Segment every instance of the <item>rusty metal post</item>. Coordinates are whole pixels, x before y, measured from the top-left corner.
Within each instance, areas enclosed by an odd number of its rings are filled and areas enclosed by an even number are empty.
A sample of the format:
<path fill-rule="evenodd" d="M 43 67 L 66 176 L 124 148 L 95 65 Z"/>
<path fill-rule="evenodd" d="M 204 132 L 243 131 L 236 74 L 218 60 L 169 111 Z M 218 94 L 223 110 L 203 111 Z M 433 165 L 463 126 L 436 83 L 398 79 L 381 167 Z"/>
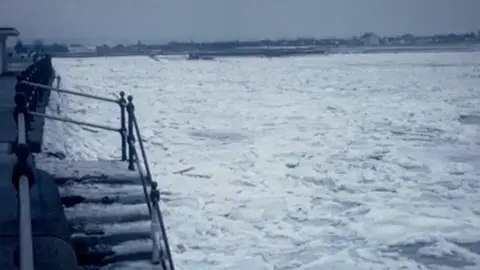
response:
<path fill-rule="evenodd" d="M 128 102 L 126 107 L 128 115 L 128 143 L 129 147 L 128 160 L 128 169 L 130 170 L 134 170 L 134 157 L 135 159 L 134 153 L 135 149 L 134 148 L 135 139 L 134 134 L 134 111 L 133 98 L 130 94 L 127 98 Z"/>
<path fill-rule="evenodd" d="M 122 155 L 121 160 L 126 162 L 127 158 L 127 138 L 126 119 L 126 115 L 125 115 L 127 103 L 125 99 L 125 94 L 122 90 L 122 92 L 120 92 L 120 97 L 119 101 L 120 111 L 121 131 L 120 130 L 121 136 L 121 147 Z"/>

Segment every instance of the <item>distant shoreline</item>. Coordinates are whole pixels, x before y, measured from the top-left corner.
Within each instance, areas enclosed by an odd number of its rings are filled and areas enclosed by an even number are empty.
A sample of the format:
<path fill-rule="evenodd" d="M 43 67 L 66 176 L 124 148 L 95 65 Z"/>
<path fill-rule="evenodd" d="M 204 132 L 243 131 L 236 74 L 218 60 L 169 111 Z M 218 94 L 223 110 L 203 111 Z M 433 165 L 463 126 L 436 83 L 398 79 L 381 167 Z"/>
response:
<path fill-rule="evenodd" d="M 111 57 L 141 56 L 187 55 L 191 52 L 202 56 L 221 57 L 276 57 L 300 55 L 347 54 L 395 53 L 418 52 L 471 52 L 480 51 L 480 44 L 450 44 L 448 45 L 389 45 L 367 46 L 347 46 L 335 47 L 315 46 L 307 48 L 301 47 L 255 47 L 247 49 L 243 48 L 237 49 L 211 50 L 197 50 L 173 51 L 151 52 L 147 51 L 139 52 L 116 52 L 99 54 L 95 52 L 69 53 L 51 53 L 52 57 L 59 58 L 88 58 Z"/>

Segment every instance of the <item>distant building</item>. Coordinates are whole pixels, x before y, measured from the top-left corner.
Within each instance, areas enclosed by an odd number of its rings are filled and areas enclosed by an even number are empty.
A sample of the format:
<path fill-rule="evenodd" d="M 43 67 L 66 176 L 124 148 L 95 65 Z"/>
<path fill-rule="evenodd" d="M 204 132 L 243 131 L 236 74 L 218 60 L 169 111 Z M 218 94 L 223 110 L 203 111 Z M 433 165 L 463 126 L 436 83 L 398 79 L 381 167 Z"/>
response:
<path fill-rule="evenodd" d="M 15 28 L 9 27 L 0 27 L 0 75 L 4 74 L 3 73 L 8 71 L 8 66 L 10 61 L 9 57 L 9 53 L 7 49 L 6 41 L 8 37 L 15 37 L 19 36 L 19 32 Z"/>
<path fill-rule="evenodd" d="M 70 53 L 92 53 L 96 51 L 96 47 L 94 46 L 90 46 L 78 44 L 70 44 L 68 47 L 69 54 Z"/>
<path fill-rule="evenodd" d="M 380 44 L 380 40 L 381 38 L 377 35 L 373 33 L 369 32 L 370 33 L 366 33 L 360 37 L 361 42 L 365 45 L 378 45 Z"/>

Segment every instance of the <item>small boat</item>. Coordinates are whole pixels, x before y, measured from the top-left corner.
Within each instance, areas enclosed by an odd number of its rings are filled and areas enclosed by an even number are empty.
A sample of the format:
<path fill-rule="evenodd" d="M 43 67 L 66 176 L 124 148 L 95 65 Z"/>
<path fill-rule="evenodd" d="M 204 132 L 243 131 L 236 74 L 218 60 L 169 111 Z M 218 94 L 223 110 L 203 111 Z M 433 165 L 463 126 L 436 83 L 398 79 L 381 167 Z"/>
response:
<path fill-rule="evenodd" d="M 195 53 L 189 53 L 188 56 L 187 60 L 214 60 L 214 58 L 210 56 L 202 56 Z"/>

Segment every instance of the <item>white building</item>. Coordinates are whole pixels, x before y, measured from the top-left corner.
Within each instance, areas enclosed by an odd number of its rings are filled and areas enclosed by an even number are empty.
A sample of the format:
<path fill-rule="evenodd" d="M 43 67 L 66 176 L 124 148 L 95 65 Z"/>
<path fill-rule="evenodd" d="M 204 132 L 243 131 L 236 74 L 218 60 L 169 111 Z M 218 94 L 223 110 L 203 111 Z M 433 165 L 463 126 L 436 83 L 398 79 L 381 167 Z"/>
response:
<path fill-rule="evenodd" d="M 8 37 L 15 36 L 19 36 L 19 32 L 14 28 L 10 27 L 0 27 L 0 75 L 8 71 L 8 55 L 7 51 L 6 40 Z"/>
<path fill-rule="evenodd" d="M 365 45 L 379 45 L 380 43 L 380 37 L 377 35 L 373 33 L 365 33 L 360 39 L 363 43 Z"/>

